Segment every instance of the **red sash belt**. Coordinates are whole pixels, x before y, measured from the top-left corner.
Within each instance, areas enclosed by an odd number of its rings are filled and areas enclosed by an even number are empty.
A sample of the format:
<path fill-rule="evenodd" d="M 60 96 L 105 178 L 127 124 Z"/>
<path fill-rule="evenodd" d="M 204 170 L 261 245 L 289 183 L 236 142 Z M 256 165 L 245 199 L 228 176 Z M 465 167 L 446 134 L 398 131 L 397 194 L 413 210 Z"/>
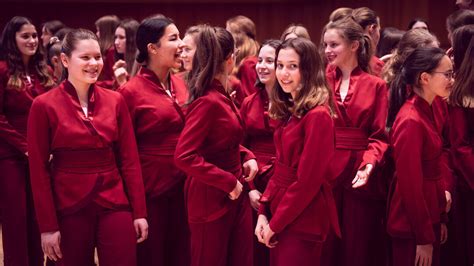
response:
<path fill-rule="evenodd" d="M 57 151 L 53 153 L 52 168 L 56 169 L 76 173 L 94 173 L 107 172 L 112 170 L 116 168 L 116 163 L 114 153 L 111 148 L 105 148 L 103 149 L 79 150 L 71 150 Z"/>
<path fill-rule="evenodd" d="M 368 136 L 366 132 L 359 128 L 351 127 L 336 127 L 335 129 L 336 149 L 359 150 L 366 150 L 368 146 Z"/>
<path fill-rule="evenodd" d="M 150 153 L 160 155 L 174 155 L 175 150 L 177 145 L 180 134 L 170 134 L 164 137 L 162 136 L 141 136 L 137 139 L 139 152 Z"/>
<path fill-rule="evenodd" d="M 275 146 L 273 141 L 273 137 L 267 135 L 267 136 L 256 137 L 256 138 L 252 137 L 249 143 L 249 149 L 253 151 L 252 152 L 266 155 L 275 156 L 276 151 Z"/>
<path fill-rule="evenodd" d="M 204 154 L 203 156 L 207 162 L 211 163 L 224 170 L 233 173 L 240 173 L 241 169 L 241 160 L 239 146 L 226 150 L 224 150 L 210 154 Z"/>

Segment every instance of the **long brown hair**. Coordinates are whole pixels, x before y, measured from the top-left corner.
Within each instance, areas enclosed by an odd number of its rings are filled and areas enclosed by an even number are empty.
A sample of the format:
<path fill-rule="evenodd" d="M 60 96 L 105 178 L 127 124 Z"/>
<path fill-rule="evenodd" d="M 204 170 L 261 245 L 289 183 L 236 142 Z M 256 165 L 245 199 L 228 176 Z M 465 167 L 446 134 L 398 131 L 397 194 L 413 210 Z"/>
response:
<path fill-rule="evenodd" d="M 14 89 L 19 91 L 24 89 L 24 83 L 22 79 L 26 74 L 27 71 L 22 60 L 22 56 L 16 42 L 16 33 L 20 30 L 22 26 L 28 24 L 33 25 L 29 18 L 18 16 L 14 16 L 5 26 L 0 41 L 0 59 L 6 61 L 10 76 L 7 82 L 7 88 Z M 30 59 L 27 68 L 32 69 L 36 72 L 40 81 L 41 85 L 47 88 L 53 87 L 55 83 L 48 70 L 46 62 L 40 48 L 39 49 L 40 44 L 38 39 L 38 47 L 34 55 Z"/>
<path fill-rule="evenodd" d="M 249 56 L 256 56 L 259 49 L 259 44 L 256 39 L 256 27 L 254 22 L 249 18 L 245 16 L 240 15 L 235 17 L 230 18 L 226 23 L 227 28 L 231 29 L 231 32 L 235 40 L 236 48 L 240 50 L 236 58 L 236 67 L 238 67 L 242 61 L 244 59 Z"/>
<path fill-rule="evenodd" d="M 334 104 L 332 95 L 325 77 L 324 64 L 315 44 L 304 38 L 289 39 L 283 42 L 276 52 L 276 63 L 278 59 L 279 53 L 282 49 L 292 49 L 298 54 L 300 59 L 299 66 L 299 70 L 301 74 L 302 86 L 295 98 L 292 100 L 290 95 L 284 92 L 278 81 L 270 94 L 270 98 L 271 102 L 269 114 L 273 119 L 285 120 L 293 115 L 300 117 L 316 106 L 323 105 L 327 105 L 331 114 L 334 115 Z"/>
<path fill-rule="evenodd" d="M 126 19 L 121 21 L 118 27 L 123 28 L 125 32 L 126 46 L 125 53 L 123 54 L 123 58 L 126 63 L 126 69 L 130 76 L 134 76 L 136 71 L 138 68 L 136 65 L 136 57 L 138 53 L 136 39 L 136 35 L 139 24 L 136 20 L 132 19 Z"/>
<path fill-rule="evenodd" d="M 474 25 L 467 25 L 456 29 L 453 33 L 453 43 L 454 61 L 456 76 L 452 92 L 451 92 L 449 100 L 452 105 L 457 106 L 472 107 L 474 104 L 474 34 Z"/>
<path fill-rule="evenodd" d="M 188 77 L 189 99 L 189 103 L 204 95 L 204 94 L 217 74 L 223 73 L 223 70 L 224 63 L 232 54 L 234 50 L 234 40 L 230 32 L 220 27 L 212 27 L 208 25 L 203 25 L 198 34 L 196 40 L 196 49 L 191 70 Z"/>
<path fill-rule="evenodd" d="M 119 18 L 115 15 L 106 15 L 96 20 L 95 25 L 100 34 L 99 39 L 99 43 L 101 50 L 102 54 L 105 55 L 108 49 L 114 46 L 115 31 L 118 26 L 120 22 Z"/>

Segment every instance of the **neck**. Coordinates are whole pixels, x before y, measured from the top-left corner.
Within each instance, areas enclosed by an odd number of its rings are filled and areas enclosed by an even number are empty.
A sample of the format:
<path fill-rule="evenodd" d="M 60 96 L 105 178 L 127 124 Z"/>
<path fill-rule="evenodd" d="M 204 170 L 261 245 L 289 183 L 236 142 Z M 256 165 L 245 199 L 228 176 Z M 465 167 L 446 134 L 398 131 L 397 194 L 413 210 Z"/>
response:
<path fill-rule="evenodd" d="M 358 65 L 357 59 L 354 57 L 353 57 L 342 65 L 340 66 L 338 66 L 342 73 L 343 78 L 347 78 L 350 77 L 351 73 Z"/>
<path fill-rule="evenodd" d="M 422 98 L 430 104 L 428 105 L 431 105 L 433 101 L 436 96 L 436 95 L 426 92 L 429 90 L 427 89 L 415 89 L 414 91 L 418 96 Z"/>
<path fill-rule="evenodd" d="M 147 67 L 149 69 L 155 73 L 155 74 L 158 78 L 163 84 L 164 84 L 168 83 L 166 82 L 169 76 L 170 69 L 169 68 L 160 66 L 156 64 L 148 64 Z"/>
<path fill-rule="evenodd" d="M 228 83 L 228 75 L 222 74 L 217 74 L 214 78 L 218 80 L 221 83 L 224 88 L 226 92 L 229 92 Z"/>
<path fill-rule="evenodd" d="M 89 88 L 91 84 L 86 83 L 78 81 L 70 77 L 68 77 L 68 81 L 73 85 L 79 98 L 80 102 L 84 102 L 87 103 L 88 101 L 88 96 Z"/>
<path fill-rule="evenodd" d="M 26 71 L 28 71 L 29 62 L 30 60 L 30 56 L 22 55 L 22 61 L 24 65 Z"/>
<path fill-rule="evenodd" d="M 269 82 L 265 84 L 265 89 L 268 95 L 270 95 L 271 91 L 275 84 L 275 81 L 271 81 L 273 82 Z"/>

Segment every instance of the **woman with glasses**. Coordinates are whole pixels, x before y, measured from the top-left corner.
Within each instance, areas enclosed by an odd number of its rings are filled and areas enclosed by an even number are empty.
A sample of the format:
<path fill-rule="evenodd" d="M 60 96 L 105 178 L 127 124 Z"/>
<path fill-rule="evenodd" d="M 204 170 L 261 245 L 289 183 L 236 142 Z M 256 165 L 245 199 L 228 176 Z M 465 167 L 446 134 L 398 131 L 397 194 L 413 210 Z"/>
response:
<path fill-rule="evenodd" d="M 447 97 L 453 85 L 453 70 L 451 61 L 442 49 L 434 48 L 418 48 L 408 56 L 390 86 L 390 102 L 387 127 L 391 128 L 390 140 L 393 150 L 393 157 L 395 164 L 395 174 L 392 186 L 388 212 L 387 228 L 392 240 L 392 257 L 394 266 L 405 265 L 440 265 L 440 245 L 447 240 L 446 216 L 445 175 L 448 165 L 443 153 L 443 140 L 433 112 L 436 107 L 432 105 L 437 97 Z"/>

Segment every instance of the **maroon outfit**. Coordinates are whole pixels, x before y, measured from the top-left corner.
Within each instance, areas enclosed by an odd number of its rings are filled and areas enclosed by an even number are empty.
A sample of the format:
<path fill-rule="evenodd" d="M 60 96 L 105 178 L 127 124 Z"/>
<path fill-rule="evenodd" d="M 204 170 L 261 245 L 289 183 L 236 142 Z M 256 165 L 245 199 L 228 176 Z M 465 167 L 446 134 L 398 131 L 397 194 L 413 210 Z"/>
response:
<path fill-rule="evenodd" d="M 170 74 L 170 96 L 162 86 L 157 76 L 149 69 L 142 67 L 138 74 L 118 90 L 124 97 L 130 111 L 135 132 L 146 191 L 149 229 L 149 238 L 138 246 L 138 264 L 150 266 L 157 265 L 189 265 L 189 236 L 183 194 L 185 174 L 176 167 L 173 157 L 179 136 L 184 126 L 184 112 L 181 107 L 187 100 L 187 90 L 183 80 L 174 75 Z"/>
<path fill-rule="evenodd" d="M 251 56 L 244 58 L 240 64 L 236 77 L 240 80 L 242 88 L 244 95 L 244 97 L 248 96 L 252 94 L 256 91 L 256 87 L 255 86 L 257 79 L 256 67 L 257 61 L 257 57 L 255 56 Z"/>
<path fill-rule="evenodd" d="M 245 125 L 245 132 L 244 145 L 255 154 L 259 169 L 259 172 L 251 184 L 252 189 L 256 189 L 261 192 L 265 190 L 267 183 L 273 172 L 273 165 L 275 160 L 276 152 L 273 137 L 274 130 L 277 125 L 277 121 L 269 118 L 268 114 L 269 100 L 267 92 L 262 84 L 255 93 L 245 98 L 240 109 L 240 113 Z M 261 244 L 254 238 L 255 245 L 254 254 L 254 265 L 259 265 L 264 266 L 269 264 L 269 251 L 267 247 Z M 258 215 L 254 211 L 254 224 L 256 224 Z"/>
<path fill-rule="evenodd" d="M 356 67 L 351 73 L 347 95 L 343 101 L 340 95 L 340 85 L 342 81 L 342 74 L 339 68 L 328 68 L 327 75 L 328 82 L 334 91 L 337 108 L 337 117 L 335 121 L 336 149 L 334 159 L 331 163 L 331 176 L 336 177 L 332 182 L 341 225 L 342 235 L 341 242 L 331 235 L 326 243 L 323 253 L 323 265 L 359 265 L 363 266 L 383 264 L 385 259 L 384 240 L 385 228 L 382 222 L 385 215 L 385 194 L 378 190 L 379 176 L 375 175 L 388 146 L 385 125 L 387 114 L 387 96 L 388 92 L 386 84 L 383 80 L 367 73 Z M 368 164 L 372 164 L 374 167 L 366 185 L 356 189 L 352 188 L 352 182 L 358 170 Z"/>
<path fill-rule="evenodd" d="M 398 114 L 391 131 L 391 145 L 393 145 L 393 154 L 395 165 L 394 187 L 392 193 L 389 208 L 387 230 L 397 244 L 393 244 L 394 265 L 414 265 L 416 245 L 433 244 L 433 265 L 439 265 L 439 245 L 440 223 L 445 221 L 445 212 L 446 202 L 445 193 L 446 187 L 443 175 L 447 171 L 442 169 L 447 167 L 443 154 L 443 141 L 438 129 L 432 107 L 422 98 L 415 94 L 403 105 Z M 398 254 L 412 250 L 402 260 Z"/>
<path fill-rule="evenodd" d="M 115 80 L 115 77 L 113 67 L 115 63 L 115 53 L 116 53 L 114 45 L 108 49 L 103 56 L 103 60 L 104 64 L 102 72 L 101 72 L 98 80 L 97 83 L 98 86 L 109 89 L 113 89 L 113 90 L 117 89 L 117 84 Z"/>
<path fill-rule="evenodd" d="M 328 168 L 335 150 L 334 129 L 334 124 L 327 107 L 317 106 L 300 118 L 293 116 L 275 131 L 276 159 L 275 170 L 261 199 L 262 204 L 258 213 L 264 214 L 269 220 L 269 227 L 276 233 L 277 247 L 271 250 L 271 265 L 319 265 L 322 244 L 329 232 L 331 227 L 336 234 L 340 235 L 336 208 L 329 183 Z"/>
<path fill-rule="evenodd" d="M 10 75 L 6 61 L 0 61 L 0 169 L 1 173 L 0 182 L 0 190 L 2 209 L 2 230 L 4 257 L 5 266 L 14 265 L 43 265 L 43 254 L 41 248 L 39 231 L 34 216 L 29 181 L 27 159 L 25 155 L 27 148 L 26 132 L 27 128 L 27 121 L 31 105 L 35 97 L 45 92 L 46 88 L 41 84 L 34 70 L 30 71 L 31 83 L 25 78 L 21 79 L 25 85 L 20 91 L 7 86 Z"/>
<path fill-rule="evenodd" d="M 449 237 L 455 239 L 454 243 L 455 247 L 454 255 L 451 262 L 454 265 L 470 265 L 474 264 L 474 229 L 472 225 L 474 224 L 474 214 L 473 210 L 474 202 L 474 107 L 465 107 L 467 108 L 455 107 L 450 107 L 450 139 L 452 158 L 457 179 L 456 188 L 452 211 L 452 219 L 454 230 L 451 232 Z"/>
<path fill-rule="evenodd" d="M 374 76 L 381 77 L 383 66 L 384 68 L 385 63 L 381 60 L 375 56 L 372 56 L 372 57 L 369 63 L 372 73 Z"/>
<path fill-rule="evenodd" d="M 61 231 L 61 247 L 63 254 L 62 263 L 66 265 L 87 265 L 92 257 L 94 243 L 89 242 L 96 239 L 99 253 L 100 263 L 106 265 L 136 265 L 135 246 L 135 233 L 133 228 L 132 219 L 142 218 L 146 216 L 144 189 L 133 130 L 126 104 L 120 94 L 91 85 L 88 97 L 88 116 L 83 113 L 75 88 L 69 81 L 65 81 L 56 88 L 35 99 L 28 122 L 28 147 L 32 187 L 36 212 L 41 232 Z M 50 153 L 53 157 L 50 163 Z"/>
<path fill-rule="evenodd" d="M 187 113 L 185 126 L 179 139 L 175 154 L 175 160 L 178 167 L 188 174 L 185 187 L 185 195 L 191 234 L 191 265 L 236 265 L 253 265 L 252 242 L 253 233 L 251 213 L 247 192 L 244 190 L 238 199 L 232 201 L 228 197 L 235 187 L 238 179 L 243 185 L 242 172 L 242 162 L 253 159 L 254 155 L 240 144 L 243 137 L 242 121 L 232 101 L 219 81 L 213 80 L 209 88 L 205 91 L 204 95 L 194 100 L 189 106 Z"/>

